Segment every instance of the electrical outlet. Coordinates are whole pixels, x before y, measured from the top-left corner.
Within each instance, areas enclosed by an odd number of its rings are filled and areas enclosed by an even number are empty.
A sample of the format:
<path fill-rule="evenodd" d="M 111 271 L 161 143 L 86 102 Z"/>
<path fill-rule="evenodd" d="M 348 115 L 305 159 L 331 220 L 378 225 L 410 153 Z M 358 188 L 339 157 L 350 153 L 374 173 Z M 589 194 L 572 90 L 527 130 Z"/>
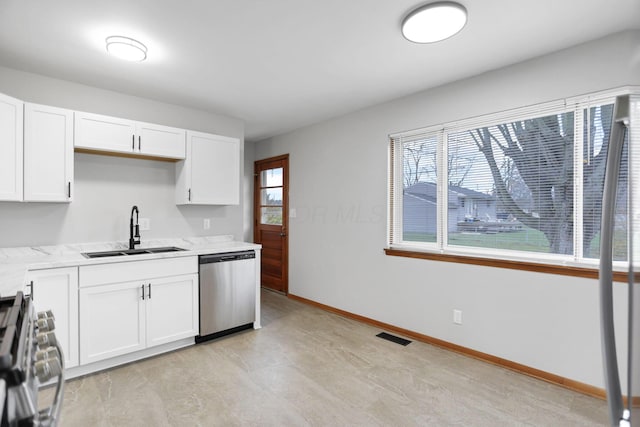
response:
<path fill-rule="evenodd" d="M 146 231 L 150 230 L 150 219 L 148 218 L 139 218 L 138 222 L 140 231 Z"/>
<path fill-rule="evenodd" d="M 454 324 L 462 325 L 462 312 L 463 311 L 454 309 L 453 312 L 453 320 Z"/>
<path fill-rule="evenodd" d="M 210 229 L 210 219 L 208 218 L 204 218 L 203 225 L 203 229 L 207 230 Z"/>

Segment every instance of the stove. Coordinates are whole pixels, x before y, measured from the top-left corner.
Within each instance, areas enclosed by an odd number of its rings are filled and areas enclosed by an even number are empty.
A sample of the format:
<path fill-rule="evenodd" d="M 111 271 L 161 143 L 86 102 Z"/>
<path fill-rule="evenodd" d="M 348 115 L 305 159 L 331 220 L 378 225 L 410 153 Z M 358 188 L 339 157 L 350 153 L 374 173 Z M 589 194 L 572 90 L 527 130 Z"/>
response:
<path fill-rule="evenodd" d="M 49 311 L 36 314 L 30 297 L 25 297 L 21 291 L 14 296 L 0 298 L 0 400 L 3 404 L 1 409 L 0 426 L 57 426 L 63 398 L 64 378 L 63 353 L 56 340 L 54 331 L 55 327 L 53 314 Z M 40 386 L 56 378 L 56 389 L 53 401 L 50 407 L 43 409 L 38 408 L 38 393 Z"/>

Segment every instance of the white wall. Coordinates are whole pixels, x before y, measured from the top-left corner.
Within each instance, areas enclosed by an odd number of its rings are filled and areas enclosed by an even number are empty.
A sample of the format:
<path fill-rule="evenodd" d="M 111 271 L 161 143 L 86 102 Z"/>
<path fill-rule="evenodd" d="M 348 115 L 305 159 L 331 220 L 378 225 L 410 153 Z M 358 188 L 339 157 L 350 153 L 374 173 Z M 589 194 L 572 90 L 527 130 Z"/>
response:
<path fill-rule="evenodd" d="M 363 110 L 256 143 L 255 159 L 290 153 L 290 204 L 298 213 L 290 222 L 290 293 L 575 380 L 603 388 L 596 280 L 503 269 L 385 256 L 388 133 L 392 133 L 620 86 L 640 83 L 640 32 L 627 32 Z M 463 326 L 452 324 L 453 308 L 463 310 Z M 623 287 L 616 285 L 617 306 L 623 307 Z"/>
<path fill-rule="evenodd" d="M 0 247 L 39 245 L 79 242 L 127 240 L 130 209 L 135 204 L 140 208 L 140 217 L 150 218 L 151 230 L 141 232 L 142 238 L 181 237 L 222 234 L 233 234 L 236 239 L 243 240 L 245 236 L 244 223 L 246 201 L 243 196 L 240 206 L 175 206 L 175 163 L 84 154 L 75 154 L 75 169 L 74 201 L 69 204 L 0 202 Z M 96 113 L 241 138 L 241 156 L 244 157 L 244 123 L 240 120 L 203 111 L 186 108 L 6 68 L 0 67 L 0 92 L 26 101 L 76 110 Z M 211 229 L 203 230 L 203 218 L 211 218 Z M 241 184 L 243 193 L 246 179 Z"/>

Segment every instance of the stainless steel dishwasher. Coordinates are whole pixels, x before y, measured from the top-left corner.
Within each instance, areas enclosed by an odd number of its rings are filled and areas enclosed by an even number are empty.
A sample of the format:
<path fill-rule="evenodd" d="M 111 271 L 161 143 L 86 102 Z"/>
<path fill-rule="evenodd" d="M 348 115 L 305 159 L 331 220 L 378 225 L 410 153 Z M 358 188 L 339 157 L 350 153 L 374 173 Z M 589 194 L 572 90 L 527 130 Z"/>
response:
<path fill-rule="evenodd" d="M 252 327 L 255 320 L 256 288 L 255 250 L 246 251 L 223 253 L 199 256 L 200 335 L 195 338 L 198 343 Z"/>

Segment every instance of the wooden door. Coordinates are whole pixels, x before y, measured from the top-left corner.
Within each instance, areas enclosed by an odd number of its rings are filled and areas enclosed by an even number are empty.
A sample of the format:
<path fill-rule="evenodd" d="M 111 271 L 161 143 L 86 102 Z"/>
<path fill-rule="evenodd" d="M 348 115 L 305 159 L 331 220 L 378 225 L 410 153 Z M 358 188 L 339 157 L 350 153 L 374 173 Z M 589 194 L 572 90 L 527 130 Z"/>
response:
<path fill-rule="evenodd" d="M 289 158 L 288 154 L 282 156 L 256 161 L 254 167 L 254 241 L 262 245 L 261 268 L 261 286 L 287 294 L 288 290 L 288 178 Z"/>

